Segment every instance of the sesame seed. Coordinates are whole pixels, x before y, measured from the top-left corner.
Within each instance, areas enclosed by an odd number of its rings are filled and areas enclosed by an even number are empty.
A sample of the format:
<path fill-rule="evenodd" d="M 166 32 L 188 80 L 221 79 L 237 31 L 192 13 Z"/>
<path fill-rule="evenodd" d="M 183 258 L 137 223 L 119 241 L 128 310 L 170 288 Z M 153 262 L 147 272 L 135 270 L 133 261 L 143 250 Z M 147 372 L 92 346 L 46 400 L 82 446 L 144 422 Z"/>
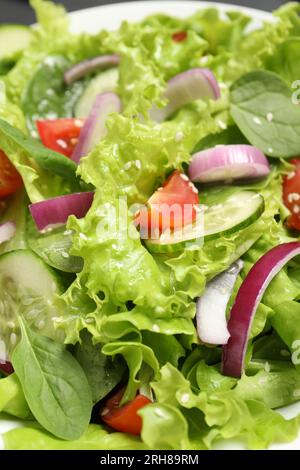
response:
<path fill-rule="evenodd" d="M 132 83 L 126 85 L 126 90 L 128 91 L 132 91 L 134 88 L 134 84 Z"/>
<path fill-rule="evenodd" d="M 62 252 L 61 254 L 63 258 L 67 259 L 67 257 L 68 259 L 70 255 L 66 252 Z"/>
<path fill-rule="evenodd" d="M 82 128 L 84 124 L 83 121 L 79 120 L 80 119 L 75 119 L 74 124 L 76 127 L 81 128 Z"/>
<path fill-rule="evenodd" d="M 269 147 L 268 150 L 268 151 L 271 155 L 274 151 L 273 148 Z"/>
<path fill-rule="evenodd" d="M 102 410 L 101 415 L 101 416 L 105 416 L 106 415 L 110 412 L 109 408 L 106 407 Z"/>
<path fill-rule="evenodd" d="M 184 393 L 181 397 L 181 402 L 184 403 L 188 403 L 190 399 L 190 395 L 188 393 Z"/>
<path fill-rule="evenodd" d="M 182 140 L 184 136 L 183 132 L 179 131 L 175 134 L 175 141 L 178 142 L 182 141 Z"/>
<path fill-rule="evenodd" d="M 266 361 L 264 368 L 267 373 L 269 373 L 271 369 L 271 367 L 269 363 L 267 362 Z"/>
<path fill-rule="evenodd" d="M 45 327 L 45 322 L 46 321 L 42 320 L 37 324 L 38 329 L 41 330 Z"/>
<path fill-rule="evenodd" d="M 80 232 L 79 236 L 81 239 L 86 241 L 87 240 L 88 240 L 87 236 L 85 234 L 81 233 Z"/>
<path fill-rule="evenodd" d="M 152 331 L 155 332 L 160 332 L 160 327 L 158 325 L 154 324 L 152 327 Z"/>
<path fill-rule="evenodd" d="M 158 191 L 162 191 L 163 189 L 163 187 L 160 187 L 156 190 Z"/>
<path fill-rule="evenodd" d="M 200 58 L 200 63 L 203 64 L 207 64 L 209 60 L 209 57 L 207 56 L 202 56 L 204 57 Z"/>
<path fill-rule="evenodd" d="M 292 203 L 294 201 L 299 201 L 300 199 L 300 195 L 297 193 L 290 193 L 287 198 L 288 200 L 288 202 Z"/>
<path fill-rule="evenodd" d="M 136 160 L 135 163 L 137 169 L 141 169 L 141 161 L 140 160 Z"/>
<path fill-rule="evenodd" d="M 258 117 L 254 117 L 253 120 L 254 123 L 258 125 L 261 125 L 262 123 L 260 118 Z"/>
<path fill-rule="evenodd" d="M 226 130 L 227 129 L 227 125 L 224 121 L 220 120 L 218 120 L 217 123 L 219 127 L 223 130 Z"/>
<path fill-rule="evenodd" d="M 58 145 L 64 149 L 68 148 L 67 147 L 67 144 L 64 140 L 60 139 L 58 139 L 57 142 Z"/>
<path fill-rule="evenodd" d="M 14 333 L 13 332 L 10 336 L 10 341 L 13 346 L 16 344 L 17 340 L 17 335 Z"/>
<path fill-rule="evenodd" d="M 130 169 L 132 165 L 132 162 L 131 161 L 127 162 L 124 166 L 124 170 L 126 170 L 126 171 Z"/>
<path fill-rule="evenodd" d="M 300 210 L 300 207 L 298 205 L 294 205 L 293 210 L 293 211 L 295 214 L 299 214 Z"/>
<path fill-rule="evenodd" d="M 293 172 L 289 172 L 287 175 L 287 178 L 288 180 L 294 178 L 295 174 L 296 175 L 295 171 L 291 171 Z"/>
<path fill-rule="evenodd" d="M 180 176 L 184 181 L 189 181 L 189 178 L 187 177 L 188 176 L 183 173 L 181 173 Z"/>
<path fill-rule="evenodd" d="M 14 329 L 15 327 L 15 323 L 13 321 L 9 321 L 8 323 L 7 321 L 7 325 L 10 329 Z"/>
<path fill-rule="evenodd" d="M 154 412 L 155 415 L 161 418 L 164 418 L 165 417 L 164 413 L 161 409 L 157 408 L 159 409 L 156 408 Z"/>
<path fill-rule="evenodd" d="M 70 235 L 74 232 L 71 230 L 67 230 L 65 231 L 64 231 L 63 235 L 66 236 Z"/>
<path fill-rule="evenodd" d="M 267 113 L 266 118 L 267 116 L 267 121 L 270 122 L 272 122 L 273 118 L 273 114 L 274 113 L 271 112 Z"/>

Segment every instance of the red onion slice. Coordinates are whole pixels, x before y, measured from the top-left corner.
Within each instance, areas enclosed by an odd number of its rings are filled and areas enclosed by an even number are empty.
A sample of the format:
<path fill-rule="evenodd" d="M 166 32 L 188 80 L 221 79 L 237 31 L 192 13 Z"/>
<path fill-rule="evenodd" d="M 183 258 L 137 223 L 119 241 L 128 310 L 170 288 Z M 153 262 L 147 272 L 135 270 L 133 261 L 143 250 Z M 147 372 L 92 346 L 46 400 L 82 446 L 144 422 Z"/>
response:
<path fill-rule="evenodd" d="M 81 157 L 86 156 L 107 133 L 106 122 L 107 119 L 110 114 L 115 112 L 120 113 L 122 108 L 120 98 L 114 93 L 108 92 L 98 95 L 94 103 L 90 114 L 81 130 L 78 143 L 71 158 L 75 162 L 79 163 Z"/>
<path fill-rule="evenodd" d="M 204 343 L 208 344 L 217 345 L 226 344 L 230 336 L 227 326 L 226 313 L 226 308 L 233 290 L 237 278 L 239 273 L 243 267 L 243 262 L 239 259 L 237 262 L 233 263 L 229 269 L 215 277 L 213 280 L 208 283 L 204 292 L 197 302 L 197 311 L 196 315 L 197 325 L 197 329 L 199 337 Z"/>
<path fill-rule="evenodd" d="M 67 85 L 71 84 L 75 81 L 90 73 L 91 73 L 97 70 L 101 70 L 106 69 L 112 67 L 118 66 L 120 62 L 120 57 L 114 54 L 112 55 L 104 55 L 95 57 L 81 62 L 75 65 L 64 73 L 64 80 Z"/>
<path fill-rule="evenodd" d="M 291 259 L 300 254 L 300 242 L 291 242 L 282 244 L 272 249 L 259 259 L 249 272 L 239 290 L 234 304 L 231 310 L 229 322 L 227 326 L 230 334 L 230 338 L 227 344 L 223 347 L 222 370 L 223 374 L 228 376 L 237 377 L 241 377 L 244 367 L 244 362 L 249 334 L 256 311 L 266 289 L 275 276 Z"/>
<path fill-rule="evenodd" d="M 0 244 L 8 241 L 15 235 L 16 229 L 16 224 L 13 222 L 9 221 L 0 225 Z"/>
<path fill-rule="evenodd" d="M 94 196 L 94 192 L 84 192 L 80 193 L 76 193 L 57 197 L 30 205 L 29 209 L 39 231 L 42 231 L 51 227 L 61 225 L 66 223 L 69 216 L 74 215 L 78 218 L 84 217 L 90 208 L 92 204 Z"/>
<path fill-rule="evenodd" d="M 1 359 L 0 361 L 0 371 L 4 372 L 7 375 L 9 375 L 15 372 L 14 371 L 12 364 L 9 362 L 1 362 Z"/>
<path fill-rule="evenodd" d="M 221 145 L 216 147 L 198 152 L 192 156 L 192 161 L 189 168 L 189 176 L 192 181 L 206 183 L 247 178 L 260 178 L 269 174 L 270 168 L 267 158 L 259 149 L 249 145 Z"/>
<path fill-rule="evenodd" d="M 157 122 L 162 122 L 180 108 L 185 105 L 199 99 L 208 99 L 217 100 L 221 96 L 219 87 L 216 79 L 213 73 L 209 69 L 201 68 L 195 68 L 179 74 L 174 77 L 168 82 L 164 97 L 169 100 L 168 105 L 161 109 L 154 105 L 149 113 L 151 118 Z"/>

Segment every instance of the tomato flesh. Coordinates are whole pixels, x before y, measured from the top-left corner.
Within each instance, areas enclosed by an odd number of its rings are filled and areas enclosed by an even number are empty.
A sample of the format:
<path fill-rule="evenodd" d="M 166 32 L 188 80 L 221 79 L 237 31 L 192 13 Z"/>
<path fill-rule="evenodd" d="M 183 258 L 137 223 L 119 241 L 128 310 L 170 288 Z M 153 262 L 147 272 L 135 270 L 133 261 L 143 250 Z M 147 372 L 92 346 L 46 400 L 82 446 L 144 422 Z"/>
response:
<path fill-rule="evenodd" d="M 284 177 L 283 182 L 283 201 L 286 206 L 292 213 L 289 217 L 287 221 L 287 225 L 289 229 L 300 231 L 300 159 L 294 159 L 289 162 L 294 164 L 294 169 L 291 173 Z"/>
<path fill-rule="evenodd" d="M 138 213 L 136 217 L 136 224 L 139 225 L 142 238 L 156 238 L 162 233 L 168 230 L 172 230 L 181 228 L 194 222 L 196 218 L 199 201 L 198 191 L 194 185 L 186 175 L 177 170 L 171 174 L 162 187 L 157 190 L 149 199 L 146 207 L 142 208 Z"/>
<path fill-rule="evenodd" d="M 23 183 L 22 179 L 20 175 L 3 151 L 0 150 L 0 197 L 5 197 L 15 193 L 16 191 L 22 187 Z"/>
<path fill-rule="evenodd" d="M 143 407 L 151 403 L 151 400 L 139 393 L 134 399 L 123 406 L 120 406 L 120 402 L 124 393 L 124 388 L 116 393 L 114 396 L 107 400 L 105 405 L 101 413 L 101 417 L 102 421 L 113 429 L 117 431 L 136 435 L 140 435 L 142 428 L 142 418 L 136 413 Z"/>
<path fill-rule="evenodd" d="M 71 157 L 78 142 L 80 132 L 85 122 L 81 119 L 67 118 L 66 119 L 46 120 L 40 120 L 36 123 L 39 134 L 42 141 L 45 146 L 50 149 L 69 157 Z"/>

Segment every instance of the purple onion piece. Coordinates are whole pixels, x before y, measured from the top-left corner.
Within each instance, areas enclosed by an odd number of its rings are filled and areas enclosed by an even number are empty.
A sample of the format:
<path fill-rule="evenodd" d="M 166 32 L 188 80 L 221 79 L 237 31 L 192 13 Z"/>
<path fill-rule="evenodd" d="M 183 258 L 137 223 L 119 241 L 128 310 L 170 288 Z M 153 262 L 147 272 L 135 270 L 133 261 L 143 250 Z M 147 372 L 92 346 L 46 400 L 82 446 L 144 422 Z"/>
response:
<path fill-rule="evenodd" d="M 201 341 L 207 344 L 217 345 L 226 344 L 230 336 L 227 326 L 226 313 L 226 309 L 238 275 L 243 267 L 243 262 L 239 260 L 234 263 L 225 271 L 217 276 L 207 284 L 206 288 L 202 296 L 198 298 L 197 305 L 197 311 L 196 315 L 198 335 Z"/>
<path fill-rule="evenodd" d="M 115 93 L 107 92 L 108 93 L 103 93 L 97 96 L 90 113 L 80 133 L 78 144 L 76 146 L 72 156 L 72 160 L 78 163 L 82 157 L 87 155 L 107 133 L 106 120 L 111 113 L 117 113 L 121 112 L 121 102 L 119 98 Z"/>
<path fill-rule="evenodd" d="M 120 62 L 120 57 L 114 54 L 112 55 L 104 55 L 95 57 L 91 59 L 86 60 L 75 65 L 64 73 L 64 80 L 67 85 L 71 84 L 75 81 L 92 72 L 118 66 Z"/>
<path fill-rule="evenodd" d="M 244 367 L 244 363 L 249 335 L 256 311 L 266 289 L 275 276 L 291 259 L 300 254 L 300 242 L 292 242 L 279 245 L 269 251 L 257 261 L 248 274 L 242 284 L 237 294 L 234 305 L 231 310 L 228 326 L 230 337 L 228 343 L 223 348 L 222 367 L 222 371 L 224 375 L 235 377 L 241 377 Z"/>
<path fill-rule="evenodd" d="M 270 167 L 266 156 L 258 149 L 250 145 L 221 145 L 213 148 L 201 151 L 193 155 L 191 163 L 189 167 L 189 174 L 191 181 L 198 182 L 208 183 L 247 178 L 261 178 L 267 176 L 270 172 Z"/>
<path fill-rule="evenodd" d="M 81 193 L 75 193 L 57 197 L 30 205 L 29 209 L 39 231 L 42 231 L 51 227 L 65 224 L 69 216 L 73 215 L 79 218 L 84 217 L 90 208 L 92 204 L 94 196 L 94 192 L 83 192 Z"/>
<path fill-rule="evenodd" d="M 216 100 L 220 98 L 220 90 L 216 79 L 213 73 L 209 69 L 199 68 L 194 68 L 182 73 L 181 73 L 170 79 L 167 85 L 164 97 L 168 99 L 168 104 L 163 108 L 158 108 L 157 106 L 153 106 L 149 113 L 152 119 L 157 122 L 162 122 L 180 108 L 187 104 L 200 99 L 209 99 Z"/>

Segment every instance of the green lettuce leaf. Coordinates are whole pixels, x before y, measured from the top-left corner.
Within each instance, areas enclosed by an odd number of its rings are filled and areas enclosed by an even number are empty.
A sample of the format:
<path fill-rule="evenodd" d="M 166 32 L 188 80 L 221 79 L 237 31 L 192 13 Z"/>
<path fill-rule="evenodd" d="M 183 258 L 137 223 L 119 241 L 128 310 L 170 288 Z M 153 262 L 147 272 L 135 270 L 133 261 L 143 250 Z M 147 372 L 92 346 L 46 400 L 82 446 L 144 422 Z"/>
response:
<path fill-rule="evenodd" d="M 121 433 L 108 433 L 103 426 L 94 424 L 89 426 L 87 430 L 79 440 L 73 441 L 66 441 L 56 438 L 42 429 L 37 423 L 33 422 L 30 426 L 23 428 L 11 430 L 3 435 L 4 446 L 6 450 L 38 450 L 42 449 L 47 450 L 126 450 L 146 450 L 147 446 L 136 437 Z"/>
<path fill-rule="evenodd" d="M 20 383 L 15 373 L 4 378 L 0 379 L 0 412 L 4 412 L 13 416 L 23 419 L 30 419 L 32 416 L 31 412 L 28 406 Z"/>

